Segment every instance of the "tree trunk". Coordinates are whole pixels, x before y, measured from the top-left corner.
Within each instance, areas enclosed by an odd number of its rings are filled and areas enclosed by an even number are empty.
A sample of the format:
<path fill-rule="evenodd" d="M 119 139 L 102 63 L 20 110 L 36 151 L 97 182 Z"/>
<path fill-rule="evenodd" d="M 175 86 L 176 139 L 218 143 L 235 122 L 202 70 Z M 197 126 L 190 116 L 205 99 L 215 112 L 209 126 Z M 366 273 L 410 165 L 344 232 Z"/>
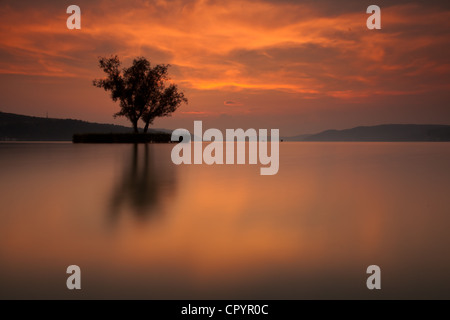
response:
<path fill-rule="evenodd" d="M 144 133 L 147 133 L 149 125 L 149 122 L 146 122 L 144 129 Z"/>
<path fill-rule="evenodd" d="M 134 133 L 138 133 L 138 125 L 137 121 L 133 121 L 133 127 Z"/>

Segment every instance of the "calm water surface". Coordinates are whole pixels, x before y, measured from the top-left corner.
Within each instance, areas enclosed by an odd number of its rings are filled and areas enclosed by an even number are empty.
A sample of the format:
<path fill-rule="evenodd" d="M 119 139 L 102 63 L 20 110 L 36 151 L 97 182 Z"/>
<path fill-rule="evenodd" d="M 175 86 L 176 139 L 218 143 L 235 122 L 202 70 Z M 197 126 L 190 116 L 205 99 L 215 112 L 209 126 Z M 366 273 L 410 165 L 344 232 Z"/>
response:
<path fill-rule="evenodd" d="M 260 176 L 259 165 L 173 165 L 169 156 L 173 145 L 74 145 L 70 143 L 0 143 L 0 298 L 117 298 L 164 299 L 307 299 L 450 298 L 450 143 L 280 143 L 280 170 L 276 176 Z M 66 287 L 66 267 L 73 264 L 80 266 L 82 275 L 82 291 L 69 291 Z M 382 289 L 376 292 L 366 289 L 366 268 L 373 264 L 380 265 Z"/>

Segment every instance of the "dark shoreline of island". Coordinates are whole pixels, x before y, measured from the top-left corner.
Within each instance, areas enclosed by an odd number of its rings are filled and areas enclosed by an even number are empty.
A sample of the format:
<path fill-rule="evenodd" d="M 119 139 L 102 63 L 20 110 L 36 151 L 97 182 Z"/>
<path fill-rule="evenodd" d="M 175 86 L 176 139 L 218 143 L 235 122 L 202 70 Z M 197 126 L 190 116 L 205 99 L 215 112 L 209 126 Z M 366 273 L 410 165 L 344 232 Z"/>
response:
<path fill-rule="evenodd" d="M 157 132 L 155 133 L 98 133 L 78 134 L 74 134 L 72 140 L 73 143 L 171 143 L 171 134 L 167 133 Z"/>
<path fill-rule="evenodd" d="M 95 123 L 71 119 L 60 119 L 29 116 L 0 112 L 0 141 L 71 141 L 75 143 L 170 143 L 172 130 L 164 129 L 149 129 L 148 133 L 132 133 L 133 129 L 130 127 L 108 124 Z M 281 137 L 281 141 L 324 142 L 450 142 L 450 125 L 423 124 L 382 124 L 384 125 L 364 126 L 341 130 L 328 130 L 315 134 L 306 134 L 288 137 Z"/>

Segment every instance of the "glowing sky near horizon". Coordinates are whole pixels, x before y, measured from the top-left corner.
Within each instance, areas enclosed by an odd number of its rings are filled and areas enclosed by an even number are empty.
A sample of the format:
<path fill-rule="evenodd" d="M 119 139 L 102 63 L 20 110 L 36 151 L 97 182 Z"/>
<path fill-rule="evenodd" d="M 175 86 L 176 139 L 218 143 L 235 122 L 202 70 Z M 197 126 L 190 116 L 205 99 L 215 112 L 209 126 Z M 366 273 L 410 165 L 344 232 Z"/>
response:
<path fill-rule="evenodd" d="M 203 120 L 205 127 L 280 128 L 282 135 L 292 135 L 329 129 L 385 123 L 450 123 L 450 4 L 446 1 L 375 1 L 382 9 L 382 30 L 366 29 L 366 9 L 371 2 L 351 0 L 347 1 L 208 1 L 204 0 L 112 1 L 22 1 L 18 3 L 7 0 L 0 3 L 0 111 L 40 116 L 83 119 L 88 121 L 127 124 L 127 120 L 111 118 L 118 108 L 105 92 L 92 86 L 92 80 L 103 76 L 97 65 L 97 57 L 118 54 L 128 66 L 134 56 L 144 56 L 154 63 L 169 63 L 171 77 L 189 97 L 189 104 L 183 106 L 171 117 L 156 121 L 153 126 L 171 128 L 183 127 L 191 129 L 194 120 Z M 81 30 L 67 30 L 66 25 L 66 7 L 71 4 L 79 4 L 82 14 Z"/>

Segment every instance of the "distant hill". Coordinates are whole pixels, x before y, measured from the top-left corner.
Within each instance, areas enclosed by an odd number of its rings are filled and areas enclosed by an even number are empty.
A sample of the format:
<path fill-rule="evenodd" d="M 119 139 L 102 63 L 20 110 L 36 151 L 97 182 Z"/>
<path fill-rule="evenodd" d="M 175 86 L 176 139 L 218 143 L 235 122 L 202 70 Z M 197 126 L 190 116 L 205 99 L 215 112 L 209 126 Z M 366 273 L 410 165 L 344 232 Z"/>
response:
<path fill-rule="evenodd" d="M 132 132 L 132 128 L 128 127 L 109 124 L 102 124 L 69 119 L 60 119 L 36 117 L 0 112 L 0 141 L 67 141 L 71 141 L 74 134 L 87 133 L 128 133 Z"/>
<path fill-rule="evenodd" d="M 342 130 L 328 130 L 315 134 L 306 135 L 284 138 L 287 141 L 373 141 L 371 142 L 380 141 L 411 141 L 450 141 L 450 125 L 427 125 L 405 124 L 385 124 L 387 125 L 367 126 L 363 126 Z"/>
<path fill-rule="evenodd" d="M 305 141 L 306 138 L 312 135 L 310 134 L 302 134 L 300 135 L 288 137 L 281 137 L 282 140 L 287 141 Z"/>
<path fill-rule="evenodd" d="M 79 120 L 36 117 L 0 112 L 0 141 L 72 141 L 73 134 L 98 133 L 128 133 L 132 132 L 132 128 L 118 125 L 94 123 Z M 385 124 L 387 125 L 367 126 L 363 126 L 342 130 L 328 130 L 315 134 L 305 134 L 292 137 L 283 137 L 283 141 L 450 141 L 450 125 L 427 125 L 405 124 Z M 173 130 L 159 129 L 150 129 L 149 132 L 160 132 L 171 133 Z"/>

